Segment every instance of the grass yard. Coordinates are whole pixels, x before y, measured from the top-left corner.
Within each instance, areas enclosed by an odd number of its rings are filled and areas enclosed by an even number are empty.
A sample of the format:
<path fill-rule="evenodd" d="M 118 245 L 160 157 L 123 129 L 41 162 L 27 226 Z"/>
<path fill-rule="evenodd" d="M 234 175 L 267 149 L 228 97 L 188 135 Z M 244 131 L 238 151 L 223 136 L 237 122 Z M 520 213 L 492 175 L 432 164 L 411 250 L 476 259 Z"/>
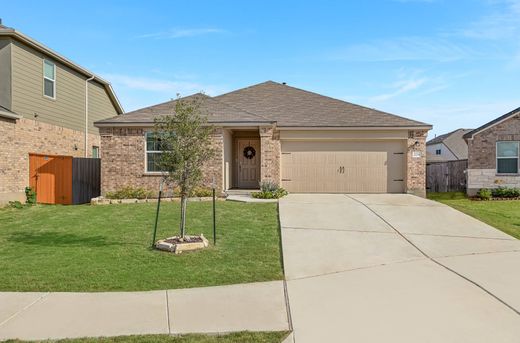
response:
<path fill-rule="evenodd" d="M 520 201 L 515 200 L 493 201 L 474 201 L 467 198 L 464 193 L 452 192 L 446 193 L 429 193 L 427 198 L 443 203 L 480 220 L 520 240 Z"/>
<path fill-rule="evenodd" d="M 132 291 L 197 287 L 282 279 L 279 229 L 276 204 L 249 204 L 218 201 L 217 206 L 217 247 L 211 246 L 206 250 L 176 255 L 150 249 L 156 204 L 151 203 L 141 204 L 57 206 L 43 205 L 21 209 L 0 209 L 0 291 Z M 211 202 L 189 202 L 188 207 L 187 227 L 189 234 L 204 234 L 211 242 L 212 232 Z M 162 203 L 157 239 L 178 234 L 179 203 Z"/>
<path fill-rule="evenodd" d="M 160 335 L 126 336 L 100 338 L 91 338 L 69 339 L 50 341 L 45 342 L 68 343 L 143 343 L 147 342 L 170 343 L 241 343 L 245 342 L 252 343 L 280 343 L 287 336 L 288 332 L 240 332 L 223 335 L 204 335 L 194 334 L 178 336 Z M 14 340 L 9 340 L 5 343 L 20 343 L 26 341 Z"/>

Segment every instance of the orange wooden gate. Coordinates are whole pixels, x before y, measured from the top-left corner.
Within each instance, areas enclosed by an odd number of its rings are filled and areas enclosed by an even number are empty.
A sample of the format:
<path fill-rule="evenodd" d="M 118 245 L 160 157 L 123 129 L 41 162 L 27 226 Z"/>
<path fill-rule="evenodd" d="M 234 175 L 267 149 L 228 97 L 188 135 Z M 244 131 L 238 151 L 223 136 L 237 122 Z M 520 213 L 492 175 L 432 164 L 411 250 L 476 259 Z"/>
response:
<path fill-rule="evenodd" d="M 36 191 L 38 203 L 53 204 L 72 204 L 72 157 L 68 156 L 61 156 L 34 154 L 29 154 L 29 162 L 30 186 Z"/>

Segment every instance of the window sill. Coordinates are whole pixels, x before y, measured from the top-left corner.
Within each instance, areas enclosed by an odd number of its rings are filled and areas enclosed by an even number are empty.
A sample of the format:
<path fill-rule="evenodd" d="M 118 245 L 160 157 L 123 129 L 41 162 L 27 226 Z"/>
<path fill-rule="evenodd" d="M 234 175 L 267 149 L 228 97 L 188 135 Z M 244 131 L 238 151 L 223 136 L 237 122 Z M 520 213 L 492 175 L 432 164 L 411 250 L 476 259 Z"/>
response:
<path fill-rule="evenodd" d="M 496 173 L 495 176 L 520 176 L 520 173 Z"/>
<path fill-rule="evenodd" d="M 141 175 L 144 176 L 160 176 L 167 175 L 167 173 L 159 172 L 145 172 Z"/>

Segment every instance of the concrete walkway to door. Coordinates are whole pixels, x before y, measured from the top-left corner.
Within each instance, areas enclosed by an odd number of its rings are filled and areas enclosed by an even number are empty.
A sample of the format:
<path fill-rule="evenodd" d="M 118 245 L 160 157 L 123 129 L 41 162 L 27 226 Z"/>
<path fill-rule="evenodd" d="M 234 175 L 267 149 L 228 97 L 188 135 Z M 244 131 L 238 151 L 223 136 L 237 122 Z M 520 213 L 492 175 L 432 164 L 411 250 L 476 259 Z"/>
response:
<path fill-rule="evenodd" d="M 295 342 L 441 342 L 445 343 L 476 342 L 520 342 L 520 241 L 442 204 L 409 195 L 341 195 L 293 194 L 279 201 L 285 271 Z"/>

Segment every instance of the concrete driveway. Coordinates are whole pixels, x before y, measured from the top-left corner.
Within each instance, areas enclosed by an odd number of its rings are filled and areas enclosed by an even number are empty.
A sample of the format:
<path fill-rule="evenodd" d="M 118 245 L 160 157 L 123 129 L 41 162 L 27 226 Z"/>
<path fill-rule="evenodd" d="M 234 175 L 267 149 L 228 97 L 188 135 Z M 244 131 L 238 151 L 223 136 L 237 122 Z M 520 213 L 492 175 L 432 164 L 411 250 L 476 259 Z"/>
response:
<path fill-rule="evenodd" d="M 293 194 L 279 201 L 284 261 L 295 342 L 444 342 L 520 342 L 520 241 L 442 204 L 409 195 L 335 195 Z"/>

